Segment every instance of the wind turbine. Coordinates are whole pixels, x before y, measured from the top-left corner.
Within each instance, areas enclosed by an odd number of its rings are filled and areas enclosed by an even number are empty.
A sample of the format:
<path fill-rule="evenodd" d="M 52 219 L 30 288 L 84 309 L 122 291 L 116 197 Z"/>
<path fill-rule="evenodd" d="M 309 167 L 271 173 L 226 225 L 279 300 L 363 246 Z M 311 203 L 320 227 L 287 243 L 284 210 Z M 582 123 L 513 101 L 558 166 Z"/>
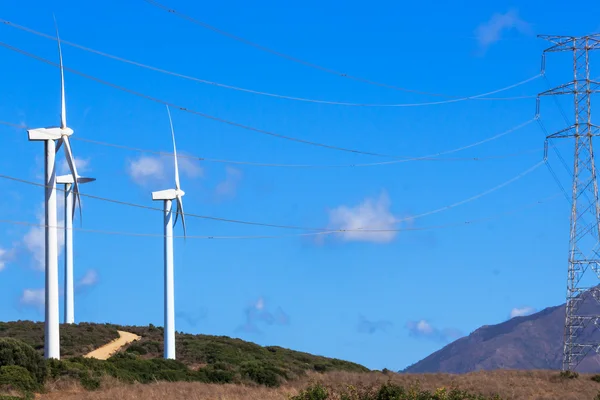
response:
<path fill-rule="evenodd" d="M 174 131 L 171 117 L 168 105 L 167 109 L 171 130 L 174 153 L 175 177 L 175 189 L 169 189 L 160 191 L 152 192 L 152 199 L 156 201 L 161 200 L 164 202 L 164 359 L 176 359 L 175 342 L 175 317 L 174 294 L 174 276 L 173 253 L 173 226 L 176 224 L 178 215 L 181 214 L 184 237 L 186 236 L 186 230 L 182 199 L 185 193 L 180 187 L 177 157 Z M 176 200 L 177 208 L 175 220 L 173 223 L 172 212 L 172 201 Z"/>
<path fill-rule="evenodd" d="M 64 216 L 65 255 L 65 292 L 64 315 L 64 324 L 74 324 L 74 295 L 73 272 L 73 219 L 70 211 L 73 206 L 73 186 L 74 180 L 73 175 L 69 174 L 56 177 L 56 183 L 64 185 L 64 194 L 65 198 L 64 205 L 65 209 Z M 79 177 L 77 179 L 78 184 L 82 184 L 95 181 L 95 178 Z"/>
<path fill-rule="evenodd" d="M 45 348 L 45 359 L 60 359 L 59 312 L 58 248 L 57 233 L 56 173 L 55 168 L 55 155 L 63 144 L 64 146 L 65 154 L 73 179 L 73 192 L 75 199 L 70 217 L 74 216 L 76 206 L 80 199 L 76 167 L 69 140 L 74 131 L 67 127 L 64 80 L 64 74 L 60 41 L 57 28 L 56 31 L 60 64 L 61 82 L 61 116 L 60 127 L 55 127 L 31 129 L 27 131 L 30 141 L 43 141 L 45 146 Z"/>

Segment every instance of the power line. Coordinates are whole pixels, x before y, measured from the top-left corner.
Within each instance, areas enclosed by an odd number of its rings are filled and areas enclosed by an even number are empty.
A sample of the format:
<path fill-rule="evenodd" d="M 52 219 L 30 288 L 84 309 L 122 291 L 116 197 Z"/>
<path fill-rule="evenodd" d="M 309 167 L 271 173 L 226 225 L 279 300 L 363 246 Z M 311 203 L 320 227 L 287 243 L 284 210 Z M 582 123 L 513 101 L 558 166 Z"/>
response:
<path fill-rule="evenodd" d="M 219 34 L 230 38 L 260 50 L 288 60 L 308 67 L 345 78 L 372 85 L 400 91 L 439 97 L 455 98 L 458 96 L 453 96 L 437 93 L 416 90 L 404 88 L 363 78 L 322 66 L 297 58 L 256 43 L 218 28 L 196 19 L 190 16 L 170 8 L 154 0 L 142 0 L 151 5 L 183 19 Z M 460 99 L 455 99 L 455 101 L 471 100 L 472 96 Z M 497 93 L 498 91 L 488 93 L 491 94 Z M 440 103 L 430 103 L 433 104 L 442 104 Z"/>
<path fill-rule="evenodd" d="M 356 167 L 363 167 L 387 165 L 413 161 L 479 161 L 483 160 L 508 158 L 531 153 L 540 149 L 532 149 L 519 152 L 502 155 L 480 157 L 444 158 L 439 158 L 439 156 L 453 153 L 468 149 L 498 139 L 530 124 L 535 119 L 532 119 L 493 136 L 464 146 L 424 156 L 416 157 L 409 157 L 399 160 L 381 162 L 365 163 L 340 164 L 336 165 L 298 164 L 266 163 L 243 161 L 216 159 L 190 155 L 179 154 L 177 158 L 184 158 L 207 162 L 266 167 L 310 168 L 333 168 Z M 171 152 L 157 151 L 93 140 L 79 137 L 71 139 L 98 145 L 126 150 L 172 157 L 174 154 Z M 22 129 L 29 129 L 22 124 L 17 124 L 0 120 L 0 124 Z"/>
<path fill-rule="evenodd" d="M 109 82 L 68 67 L 63 66 L 63 70 L 65 70 L 101 84 L 117 89 L 160 104 L 167 105 L 173 108 L 219 122 L 240 128 L 286 140 L 329 149 L 357 154 L 367 155 L 379 157 L 397 159 L 402 157 L 341 147 L 307 140 L 276 133 L 262 129 L 246 125 L 214 116 L 174 104 L 167 101 L 156 98 Z M 59 64 L 2 42 L 0 42 L 0 46 L 45 63 L 60 68 Z"/>
<path fill-rule="evenodd" d="M 242 124 L 183 107 L 118 85 L 103 80 L 68 67 L 63 66 L 63 70 L 65 70 L 85 78 L 96 82 L 134 95 L 160 104 L 167 105 L 174 108 L 215 121 L 259 133 L 291 141 L 319 147 L 346 152 L 388 158 L 398 158 L 394 156 L 378 153 L 357 150 L 306 140 L 272 132 L 262 129 Z M 0 45 L 10 50 L 53 66 L 60 68 L 59 64 L 0 41 Z"/>
<path fill-rule="evenodd" d="M 411 107 L 435 105 L 447 104 L 469 100 L 513 100 L 535 98 L 537 95 L 508 97 L 500 98 L 490 98 L 486 96 L 506 91 L 533 81 L 541 76 L 540 74 L 508 86 L 485 93 L 464 97 L 459 97 L 450 100 L 431 102 L 386 104 L 368 103 L 359 103 L 332 101 L 298 97 L 266 92 L 224 84 L 179 73 L 148 65 L 104 52 L 71 42 L 65 40 L 61 40 L 61 44 L 65 44 L 79 49 L 88 52 L 118 61 L 160 73 L 200 83 L 233 90 L 259 95 L 282 99 L 312 103 L 356 107 Z M 8 26 L 52 40 L 58 40 L 55 36 L 50 35 L 19 25 L 7 20 L 0 19 L 0 22 Z"/>
<path fill-rule="evenodd" d="M 459 226 L 471 225 L 495 219 L 505 215 L 509 215 L 544 203 L 560 195 L 560 193 L 556 193 L 541 200 L 536 201 L 523 206 L 487 217 L 469 220 L 463 222 L 416 228 L 411 228 L 391 229 L 375 231 L 363 231 L 367 233 L 396 232 L 421 231 L 449 228 Z M 349 230 L 331 230 L 330 231 L 303 233 L 280 235 L 257 235 L 235 236 L 211 236 L 207 235 L 203 236 L 185 236 L 186 239 L 267 239 L 312 236 L 327 236 L 349 232 Z M 164 237 L 164 234 L 137 233 L 129 232 L 99 230 L 97 229 L 88 229 L 73 227 L 72 230 L 90 233 L 124 236 L 145 237 Z M 44 228 L 50 226 L 43 224 L 20 221 L 0 219 L 0 223 L 25 226 L 40 227 Z M 50 227 L 61 230 L 68 229 L 62 226 Z M 175 238 L 184 238 L 184 236 L 172 236 Z"/>
<path fill-rule="evenodd" d="M 496 191 L 518 180 L 532 172 L 545 162 L 541 161 L 524 171 L 510 179 L 494 187 L 476 195 L 452 204 L 407 218 L 394 220 L 395 223 L 409 220 L 413 220 L 448 210 L 467 203 L 471 202 Z M 312 231 L 331 231 L 331 228 L 314 228 L 289 225 L 281 225 L 232 219 L 202 215 L 186 213 L 187 217 L 204 219 L 222 222 L 285 229 Z M 111 199 L 93 195 L 81 193 L 81 196 L 89 198 L 121 205 L 150 210 L 164 212 L 161 208 L 152 207 L 119 200 Z M 5 179 L 25 184 L 41 187 L 46 187 L 46 185 L 7 175 L 0 174 L 0 179 Z M 385 232 L 385 230 L 363 227 L 358 229 L 347 229 L 343 232 Z M 65 189 L 56 188 L 59 192 Z"/>

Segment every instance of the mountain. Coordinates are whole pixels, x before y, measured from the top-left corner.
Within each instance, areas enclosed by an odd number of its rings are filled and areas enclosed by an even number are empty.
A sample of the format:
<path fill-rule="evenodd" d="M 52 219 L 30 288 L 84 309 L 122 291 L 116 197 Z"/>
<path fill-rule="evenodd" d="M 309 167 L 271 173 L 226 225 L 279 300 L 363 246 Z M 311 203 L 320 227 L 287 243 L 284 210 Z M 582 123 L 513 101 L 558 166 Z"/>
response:
<path fill-rule="evenodd" d="M 482 326 L 469 335 L 451 343 L 420 361 L 406 368 L 402 373 L 432 373 L 436 372 L 457 373 L 464 373 L 481 370 L 507 369 L 524 370 L 560 370 L 562 365 L 565 305 L 550 307 L 529 316 L 516 317 L 499 324 Z M 577 372 L 600 372 L 600 356 L 592 351 L 577 367 Z M 587 291 L 583 296 L 581 311 L 590 314 L 595 313 L 600 314 L 600 305 Z M 583 332 L 585 339 L 600 338 L 600 332 L 590 327 Z"/>

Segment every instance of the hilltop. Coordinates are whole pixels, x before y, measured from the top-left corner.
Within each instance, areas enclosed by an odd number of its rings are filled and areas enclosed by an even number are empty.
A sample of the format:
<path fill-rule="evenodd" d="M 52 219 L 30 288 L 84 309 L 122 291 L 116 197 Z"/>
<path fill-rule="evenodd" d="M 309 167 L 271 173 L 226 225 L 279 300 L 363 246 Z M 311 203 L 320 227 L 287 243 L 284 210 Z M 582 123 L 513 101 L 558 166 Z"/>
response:
<path fill-rule="evenodd" d="M 334 371 L 363 372 L 370 371 L 365 367 L 355 363 L 291 350 L 275 346 L 262 346 L 241 340 L 223 336 L 197 335 L 176 333 L 177 361 L 194 370 L 207 367 L 217 370 L 231 372 L 233 382 L 237 378 L 244 381 L 244 376 L 261 384 L 265 380 L 277 382 L 281 379 L 295 379 L 309 371 L 320 372 Z M 141 336 L 141 340 L 127 345 L 120 352 L 146 360 L 163 357 L 163 328 L 152 325 L 146 326 L 122 326 L 111 324 L 80 323 L 72 325 L 61 325 L 61 359 L 66 360 L 84 355 L 101 346 L 114 340 L 119 337 L 118 331 L 130 332 Z M 44 324 L 26 321 L 0 322 L 0 338 L 7 337 L 22 340 L 43 355 L 44 333 Z M 249 369 L 261 371 L 265 376 L 257 377 L 252 374 L 243 374 Z"/>

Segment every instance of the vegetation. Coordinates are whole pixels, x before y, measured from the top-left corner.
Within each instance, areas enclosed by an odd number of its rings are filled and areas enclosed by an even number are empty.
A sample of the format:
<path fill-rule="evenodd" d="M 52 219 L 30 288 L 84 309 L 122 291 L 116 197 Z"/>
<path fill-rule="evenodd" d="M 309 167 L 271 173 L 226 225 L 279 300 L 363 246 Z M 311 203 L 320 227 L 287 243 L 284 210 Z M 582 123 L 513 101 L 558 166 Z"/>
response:
<path fill-rule="evenodd" d="M 123 327 L 112 325 L 80 324 L 62 330 L 61 335 L 71 354 L 59 360 L 43 361 L 41 346 L 43 334 L 42 324 L 24 323 L 0 323 L 0 400 L 32 399 L 34 391 L 48 398 L 95 400 L 114 398 L 125 400 L 137 398 L 156 398 L 210 400 L 214 399 L 309 400 L 505 400 L 558 398 L 562 400 L 599 399 L 598 384 L 600 376 L 571 374 L 554 371 L 495 371 L 458 375 L 436 374 L 397 374 L 385 369 L 380 372 L 371 372 L 357 364 L 276 347 L 263 347 L 237 339 L 200 335 L 177 334 L 177 361 L 162 359 L 162 327 Z M 117 330 L 132 332 L 143 337 L 105 361 L 82 357 L 86 352 L 111 341 L 118 335 Z M 21 334 L 27 342 L 13 339 Z M 129 385 L 135 381 L 144 385 Z M 78 345 L 85 347 L 85 351 L 79 350 Z"/>
<path fill-rule="evenodd" d="M 433 392 L 422 390 L 417 385 L 409 388 L 404 387 L 391 382 L 387 382 L 378 387 L 376 386 L 368 386 L 356 387 L 350 385 L 343 389 L 329 388 L 319 383 L 314 384 L 303 390 L 296 396 L 291 397 L 291 400 L 501 400 L 500 396 L 496 395 L 488 396 L 476 394 L 472 394 L 456 388 L 450 389 L 440 388 Z"/>
<path fill-rule="evenodd" d="M 303 376 L 308 372 L 317 372 L 321 373 L 333 371 L 360 372 L 370 371 L 361 365 L 341 360 L 328 358 L 290 350 L 275 346 L 264 347 L 238 339 L 221 336 L 196 335 L 177 333 L 176 338 L 177 359 L 192 368 L 207 367 L 221 378 L 225 378 L 223 372 L 228 372 L 237 378 L 232 381 L 241 381 L 252 382 L 270 387 L 274 387 L 286 380 L 293 380 Z M 163 328 L 151 326 L 145 327 L 120 327 L 119 329 L 140 335 L 143 339 L 130 345 L 125 351 L 145 358 L 157 358 L 162 356 L 163 348 Z M 210 381 L 214 381 L 218 377 L 213 377 Z"/>
<path fill-rule="evenodd" d="M 82 356 L 103 345 L 119 337 L 116 326 L 109 324 L 93 324 L 81 323 L 76 325 L 66 324 L 60 326 L 61 357 Z M 0 338 L 15 338 L 24 342 L 42 354 L 44 345 L 44 326 L 42 322 L 20 321 L 14 322 L 0 322 Z"/>
<path fill-rule="evenodd" d="M 565 371 L 561 371 L 559 375 L 561 378 L 566 379 L 576 379 L 579 377 L 579 373 L 573 371 L 567 370 Z"/>
<path fill-rule="evenodd" d="M 44 383 L 46 376 L 46 365 L 42 356 L 31 347 L 22 341 L 10 338 L 0 338 L 0 365 L 2 376 L 5 380 L 2 382 L 5 383 L 9 376 L 14 376 L 19 375 L 19 370 L 13 367 L 17 367 L 26 372 L 29 378 L 23 377 L 23 380 L 31 379 L 35 382 L 40 385 Z"/>
<path fill-rule="evenodd" d="M 263 347 L 237 339 L 201 335 L 177 334 L 177 361 L 163 359 L 163 329 L 152 325 L 145 327 L 124 327 L 108 324 L 89 324 L 65 325 L 61 327 L 61 360 L 43 360 L 43 324 L 24 321 L 0 323 L 0 389 L 11 389 L 25 394 L 42 390 L 44 383 L 72 381 L 89 391 L 97 390 L 108 377 L 124 383 L 191 382 L 226 384 L 231 383 L 242 383 L 267 387 L 277 387 L 286 382 L 297 379 L 311 372 L 345 371 L 352 372 L 366 372 L 369 370 L 360 365 L 340 360 L 317 356 L 273 346 Z M 103 361 L 82 357 L 87 353 L 117 338 L 119 330 L 130 332 L 140 335 L 142 339 L 129 345 L 107 360 Z"/>

